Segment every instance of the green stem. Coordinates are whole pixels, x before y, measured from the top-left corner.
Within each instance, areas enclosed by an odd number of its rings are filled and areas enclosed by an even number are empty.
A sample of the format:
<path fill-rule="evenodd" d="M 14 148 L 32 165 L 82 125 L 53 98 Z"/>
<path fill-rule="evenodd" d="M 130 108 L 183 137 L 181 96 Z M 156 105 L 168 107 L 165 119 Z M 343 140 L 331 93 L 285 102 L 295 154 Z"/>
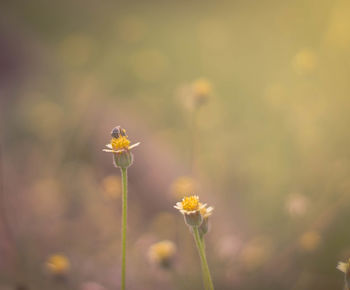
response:
<path fill-rule="evenodd" d="M 194 226 L 193 229 L 194 237 L 196 244 L 200 257 L 203 276 L 203 281 L 206 289 L 213 290 L 214 290 L 214 286 L 212 281 L 210 272 L 206 257 L 204 246 L 204 240 L 201 239 L 198 229 L 198 227 Z"/>
<path fill-rule="evenodd" d="M 121 168 L 122 182 L 122 255 L 121 276 L 121 290 L 125 290 L 126 264 L 126 237 L 127 217 L 127 168 Z"/>

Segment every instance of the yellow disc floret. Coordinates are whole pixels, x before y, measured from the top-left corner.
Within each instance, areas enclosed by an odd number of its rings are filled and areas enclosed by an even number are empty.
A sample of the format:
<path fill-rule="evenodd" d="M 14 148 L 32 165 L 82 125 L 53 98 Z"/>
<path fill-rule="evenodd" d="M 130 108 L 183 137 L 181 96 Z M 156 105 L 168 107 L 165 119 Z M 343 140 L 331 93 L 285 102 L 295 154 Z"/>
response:
<path fill-rule="evenodd" d="M 182 206 L 183 210 L 190 211 L 195 211 L 199 209 L 199 200 L 198 196 L 190 196 L 188 197 L 184 197 L 182 201 Z"/>
<path fill-rule="evenodd" d="M 126 136 L 121 136 L 118 138 L 112 138 L 110 142 L 111 145 L 113 149 L 117 151 L 117 150 L 121 150 L 125 149 L 128 150 L 129 148 L 130 142 L 127 138 Z"/>

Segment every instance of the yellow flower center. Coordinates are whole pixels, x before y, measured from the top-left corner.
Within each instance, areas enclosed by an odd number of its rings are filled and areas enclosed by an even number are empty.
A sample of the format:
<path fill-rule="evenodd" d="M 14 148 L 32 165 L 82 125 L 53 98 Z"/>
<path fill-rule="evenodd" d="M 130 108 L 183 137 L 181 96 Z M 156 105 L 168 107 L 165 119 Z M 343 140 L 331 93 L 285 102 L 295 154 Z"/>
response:
<path fill-rule="evenodd" d="M 110 142 L 111 145 L 114 150 L 130 149 L 129 148 L 130 142 L 127 138 L 126 136 L 121 136 L 118 138 L 112 138 Z"/>
<path fill-rule="evenodd" d="M 191 196 L 183 198 L 182 202 L 182 206 L 184 210 L 189 211 L 193 211 L 198 210 L 199 206 L 199 198 L 196 196 Z"/>

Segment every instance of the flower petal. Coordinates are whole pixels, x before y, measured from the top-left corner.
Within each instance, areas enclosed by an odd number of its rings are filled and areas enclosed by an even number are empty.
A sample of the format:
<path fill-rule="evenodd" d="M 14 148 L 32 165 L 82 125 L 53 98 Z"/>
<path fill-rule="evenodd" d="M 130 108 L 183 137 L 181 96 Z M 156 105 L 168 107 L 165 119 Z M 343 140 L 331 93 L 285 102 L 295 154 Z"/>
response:
<path fill-rule="evenodd" d="M 342 262 L 338 262 L 338 264 L 336 268 L 342 272 L 346 273 L 347 271 L 348 266 L 347 263 Z"/>
<path fill-rule="evenodd" d="M 102 149 L 102 151 L 107 152 L 115 153 L 119 153 L 123 151 L 124 150 L 116 150 L 118 151 L 111 149 Z"/>
<path fill-rule="evenodd" d="M 182 210 L 183 209 L 182 204 L 181 202 L 177 202 L 175 206 L 173 207 L 179 210 Z"/>
<path fill-rule="evenodd" d="M 210 206 L 211 207 L 209 207 L 205 210 L 207 210 L 207 213 L 213 213 L 211 212 L 215 209 L 214 208 Z"/>
<path fill-rule="evenodd" d="M 206 204 L 200 204 L 199 210 L 200 209 L 202 209 L 206 207 L 208 205 Z"/>
<path fill-rule="evenodd" d="M 140 142 L 134 144 L 130 146 L 129 145 L 129 149 L 132 149 L 140 145 Z"/>

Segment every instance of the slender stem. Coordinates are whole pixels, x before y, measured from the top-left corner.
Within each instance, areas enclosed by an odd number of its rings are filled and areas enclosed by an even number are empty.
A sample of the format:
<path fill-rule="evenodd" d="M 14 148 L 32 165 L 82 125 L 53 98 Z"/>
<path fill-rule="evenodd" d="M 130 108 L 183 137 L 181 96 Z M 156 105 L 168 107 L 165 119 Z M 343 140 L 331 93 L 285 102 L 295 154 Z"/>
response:
<path fill-rule="evenodd" d="M 121 168 L 122 182 L 122 255 L 121 276 L 121 290 L 125 290 L 125 286 L 126 266 L 126 237 L 127 217 L 127 168 Z"/>
<path fill-rule="evenodd" d="M 194 226 L 193 229 L 194 237 L 198 251 L 200 256 L 202 269 L 203 275 L 203 281 L 206 289 L 213 290 L 214 290 L 214 286 L 212 281 L 210 272 L 206 257 L 204 246 L 204 240 L 201 239 L 199 234 L 198 227 Z"/>

